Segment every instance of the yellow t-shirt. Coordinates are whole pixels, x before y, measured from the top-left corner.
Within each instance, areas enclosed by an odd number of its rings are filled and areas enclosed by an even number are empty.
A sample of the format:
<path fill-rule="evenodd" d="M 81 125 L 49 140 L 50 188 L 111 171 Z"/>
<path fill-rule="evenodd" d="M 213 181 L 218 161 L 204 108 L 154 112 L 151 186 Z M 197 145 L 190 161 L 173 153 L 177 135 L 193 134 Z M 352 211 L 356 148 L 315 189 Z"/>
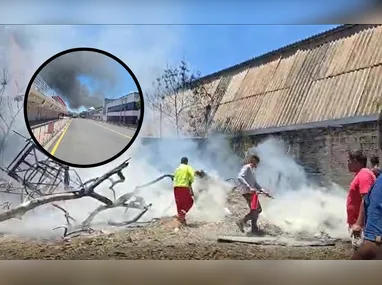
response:
<path fill-rule="evenodd" d="M 194 171 L 192 167 L 188 165 L 184 164 L 181 164 L 175 171 L 174 175 L 174 179 L 173 184 L 174 182 L 174 187 L 190 187 L 194 181 Z"/>

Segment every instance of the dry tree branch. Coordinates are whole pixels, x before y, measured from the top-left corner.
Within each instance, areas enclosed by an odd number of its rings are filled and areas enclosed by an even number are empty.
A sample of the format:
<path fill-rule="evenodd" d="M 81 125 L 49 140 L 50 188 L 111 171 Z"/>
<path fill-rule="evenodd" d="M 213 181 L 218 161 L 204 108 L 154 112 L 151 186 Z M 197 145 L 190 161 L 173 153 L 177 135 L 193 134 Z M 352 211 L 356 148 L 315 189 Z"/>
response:
<path fill-rule="evenodd" d="M 148 211 L 152 204 L 149 204 L 145 209 L 134 218 L 128 221 L 120 222 L 121 223 L 110 221 L 108 221 L 108 224 L 112 226 L 123 227 L 121 226 L 126 226 L 128 225 L 136 222 Z"/>
<path fill-rule="evenodd" d="M 140 197 L 135 196 L 136 192 L 140 189 L 150 186 L 164 179 L 164 178 L 168 178 L 173 179 L 173 175 L 167 174 L 159 177 L 152 181 L 142 185 L 136 187 L 133 192 L 124 194 L 117 199 L 113 204 L 109 205 L 101 205 L 92 212 L 88 217 L 81 225 L 85 228 L 89 227 L 91 223 L 94 219 L 99 213 L 108 209 L 119 207 L 125 207 L 126 209 L 133 208 L 137 209 L 141 209 L 142 211 L 138 216 L 137 220 L 133 219 L 132 221 L 124 222 L 128 224 L 133 223 L 139 219 L 145 213 L 146 213 L 151 206 L 151 204 L 147 205 L 144 200 Z M 115 223 L 109 220 L 109 223 L 119 224 L 120 223 Z M 131 201 L 134 197 L 135 201 Z"/>
<path fill-rule="evenodd" d="M 143 199 L 139 197 L 135 197 L 137 203 L 131 202 L 132 203 L 127 203 L 130 199 L 134 198 L 134 192 L 130 193 L 127 193 L 123 195 L 119 198 L 113 203 L 111 204 L 101 205 L 98 207 L 92 212 L 90 214 L 86 220 L 82 222 L 82 227 L 84 228 L 88 228 L 94 219 L 96 215 L 105 210 L 119 207 L 132 208 L 140 209 L 145 211 L 147 207 L 150 207 L 145 205 Z"/>
<path fill-rule="evenodd" d="M 74 237 L 78 236 L 82 233 L 88 233 L 90 234 L 95 232 L 95 230 L 91 228 L 90 227 L 85 229 L 86 228 L 81 228 L 74 230 L 70 232 L 69 231 L 68 226 L 64 225 L 60 226 L 58 226 L 52 229 L 54 230 L 61 229 L 61 228 L 64 229 L 63 236 L 62 234 L 62 239 L 65 239 L 69 237 L 70 236 Z"/>
<path fill-rule="evenodd" d="M 41 197 L 35 198 L 23 203 L 16 207 L 0 213 L 0 222 L 13 218 L 21 218 L 25 213 L 34 209 L 40 206 L 51 203 L 62 201 L 73 200 L 85 197 L 90 197 L 95 199 L 107 205 L 113 205 L 113 202 L 111 200 L 104 196 L 95 192 L 95 188 L 99 186 L 103 182 L 111 177 L 112 175 L 117 174 L 123 169 L 129 165 L 130 158 L 120 165 L 105 174 L 101 176 L 91 180 L 92 182 L 88 182 L 83 185 L 81 189 L 75 191 L 45 195 Z M 53 205 L 57 208 L 57 204 Z M 59 209 L 63 211 L 63 208 Z"/>
<path fill-rule="evenodd" d="M 72 217 L 70 215 L 68 211 L 62 207 L 57 204 L 53 203 L 55 204 L 52 204 L 52 206 L 64 212 L 65 217 L 68 225 L 71 225 L 70 221 L 74 221 L 72 222 L 76 223 L 76 220 Z"/>
<path fill-rule="evenodd" d="M 93 178 L 82 184 L 80 188 L 75 191 L 66 192 L 62 193 L 48 194 L 35 198 L 33 198 L 13 208 L 9 208 L 9 204 L 4 204 L 5 211 L 0 213 L 0 222 L 14 218 L 20 219 L 29 211 L 33 210 L 38 207 L 43 205 L 50 204 L 64 213 L 67 225 L 55 227 L 53 230 L 63 228 L 64 232 L 63 236 L 64 238 L 85 232 L 91 233 L 95 231 L 90 226 L 96 215 L 105 210 L 118 207 L 122 207 L 128 209 L 137 209 L 142 210 L 133 219 L 119 223 L 111 221 L 108 222 L 109 225 L 122 226 L 134 223 L 140 219 L 148 210 L 153 204 L 147 205 L 143 199 L 135 195 L 138 190 L 156 183 L 165 178 L 169 178 L 173 179 L 173 175 L 164 175 L 146 184 L 136 187 L 132 193 L 127 193 L 112 201 L 108 198 L 96 192 L 95 189 L 102 183 L 107 180 L 112 182 L 110 187 L 115 197 L 115 192 L 113 188 L 116 184 L 124 182 L 126 179 L 121 171 L 129 165 L 130 158 L 110 171 L 99 177 Z M 79 199 L 85 197 L 90 197 L 103 203 L 95 209 L 81 224 L 77 224 L 76 219 L 74 219 L 65 208 L 57 204 L 57 202 Z M 113 175 L 117 175 L 119 179 L 115 180 L 111 179 Z"/>
<path fill-rule="evenodd" d="M 84 195 L 79 192 L 71 192 L 65 193 L 54 194 L 33 199 L 24 203 L 23 203 L 16 207 L 0 213 L 0 222 L 13 218 L 21 219 L 23 215 L 27 212 L 32 210 L 40 206 L 54 202 L 72 200 L 84 197 Z"/>

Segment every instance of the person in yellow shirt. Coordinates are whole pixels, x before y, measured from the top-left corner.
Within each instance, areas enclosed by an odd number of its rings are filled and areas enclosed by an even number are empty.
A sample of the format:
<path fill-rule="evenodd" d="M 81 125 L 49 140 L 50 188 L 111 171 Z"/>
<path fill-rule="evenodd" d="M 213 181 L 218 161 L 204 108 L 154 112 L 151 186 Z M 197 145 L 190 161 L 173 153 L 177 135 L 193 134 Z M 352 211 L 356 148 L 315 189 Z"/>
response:
<path fill-rule="evenodd" d="M 192 188 L 192 184 L 195 178 L 195 174 L 198 174 L 198 171 L 194 171 L 192 167 L 188 165 L 188 157 L 183 157 L 179 166 L 175 171 L 173 180 L 174 186 L 174 194 L 177 210 L 177 217 L 181 224 L 186 225 L 186 215 L 192 207 L 194 203 L 194 196 Z"/>

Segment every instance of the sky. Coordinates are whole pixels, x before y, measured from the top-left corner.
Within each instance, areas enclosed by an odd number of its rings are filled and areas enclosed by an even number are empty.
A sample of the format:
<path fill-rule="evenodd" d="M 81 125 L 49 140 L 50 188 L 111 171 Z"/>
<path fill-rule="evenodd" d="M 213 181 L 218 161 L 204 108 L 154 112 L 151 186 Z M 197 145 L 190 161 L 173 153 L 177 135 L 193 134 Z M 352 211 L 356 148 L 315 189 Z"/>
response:
<path fill-rule="evenodd" d="M 186 36 L 182 39 L 182 44 L 178 50 L 178 59 L 168 57 L 169 63 L 176 65 L 180 59 L 185 59 L 194 71 L 200 71 L 203 76 L 212 73 L 239 63 L 311 36 L 336 27 L 336 25 L 192 25 L 180 27 L 172 27 L 174 30 L 181 29 Z M 137 89 L 135 83 L 127 72 L 119 63 L 115 62 L 116 68 L 125 79 L 115 86 L 107 96 L 110 98 L 117 98 Z M 109 28 L 104 26 L 78 26 L 77 28 L 81 34 L 90 38 L 96 35 L 101 35 L 104 30 Z M 82 83 L 88 85 L 91 90 L 93 82 L 87 77 L 80 77 Z M 134 29 L 134 26 L 127 26 L 126 29 Z M 151 29 L 148 25 L 145 29 Z M 82 107 L 79 111 L 85 110 Z M 130 62 L 125 62 L 128 66 Z"/>
<path fill-rule="evenodd" d="M 119 24 L 123 23 L 146 24 L 161 24 L 165 23 L 178 24 L 240 24 L 267 24 L 314 23 L 324 22 L 329 23 L 341 13 L 359 11 L 366 6 L 376 2 L 376 0 L 322 0 L 318 1 L 310 0 L 302 0 L 240 1 L 228 0 L 224 1 L 212 0 L 208 1 L 194 0 L 175 1 L 171 0 L 156 1 L 152 0 L 134 1 L 110 0 L 106 2 L 85 0 L 75 1 L 57 1 L 53 3 L 45 0 L 36 0 L 26 9 L 22 9 L 25 5 L 23 0 L 6 0 L 7 4 L 3 6 L 0 12 L 0 18 L 6 23 L 26 23 L 45 24 L 49 23 L 72 24 L 90 24 L 100 23 Z"/>
<path fill-rule="evenodd" d="M 118 75 L 119 80 L 111 87 L 105 95 L 105 97 L 110 99 L 114 98 L 118 98 L 126 95 L 131 92 L 136 92 L 138 89 L 131 75 L 123 66 L 113 59 L 110 58 L 110 63 L 113 69 Z M 91 92 L 92 93 L 96 92 L 97 88 L 97 81 L 86 75 L 81 75 L 83 76 L 78 76 L 79 81 L 84 85 L 88 87 Z M 83 107 L 77 109 L 69 109 L 69 111 L 76 112 L 81 112 L 87 110 L 87 108 Z M 97 108 L 101 106 L 95 105 L 91 107 Z M 90 29 L 89 33 L 93 33 L 92 29 Z M 64 97 L 63 99 L 67 105 L 68 105 Z"/>
<path fill-rule="evenodd" d="M 66 49 L 83 46 L 103 49 L 117 56 L 129 66 L 137 77 L 145 94 L 152 87 L 152 83 L 161 73 L 167 64 L 176 65 L 184 58 L 194 71 L 199 70 L 203 76 L 212 73 L 335 27 L 335 25 L 275 25 L 270 23 L 308 22 L 307 20 L 321 19 L 330 15 L 361 8 L 369 0 L 307 1 L 303 2 L 295 0 L 286 2 L 281 0 L 265 2 L 243 1 L 238 5 L 233 1 L 220 1 L 218 6 L 214 0 L 200 5 L 200 1 L 182 1 L 182 5 L 169 0 L 160 5 L 153 2 L 149 6 L 136 2 L 129 2 L 129 10 L 125 12 L 122 1 L 111 1 L 107 6 L 109 18 L 103 18 L 106 14 L 99 14 L 98 21 L 113 23 L 113 19 L 121 19 L 123 15 L 124 22 L 137 23 L 161 23 L 156 25 L 45 25 L 25 26 L 25 33 L 30 38 L 28 48 L 23 56 L 28 58 L 28 66 L 20 65 L 19 70 L 23 75 L 19 85 L 26 87 L 29 79 L 39 66 L 51 56 Z M 80 23 L 84 20 L 89 19 L 106 7 L 100 1 L 96 1 L 86 12 L 89 18 L 79 16 L 87 6 L 84 1 L 74 3 L 57 4 L 55 9 L 61 8 L 60 13 L 53 13 L 53 8 L 41 0 L 35 2 L 42 4 L 29 7 L 27 12 L 19 9 L 13 10 L 17 5 L 11 3 L 5 8 L 10 16 L 14 12 L 26 22 L 33 15 L 56 15 L 53 21 L 60 22 Z M 118 96 L 136 89 L 130 81 L 126 80 L 114 88 L 112 96 Z M 202 23 L 206 25 L 164 25 L 164 23 Z M 238 23 L 263 23 L 269 25 L 238 25 Z M 223 22 L 227 25 L 211 25 Z M 83 83 L 91 81 L 83 77 Z M 52 22 L 51 18 L 45 20 Z M 37 9 L 34 14 L 33 9 Z"/>
<path fill-rule="evenodd" d="M 107 98 L 118 98 L 123 96 L 133 91 L 137 91 L 136 85 L 133 79 L 126 69 L 121 65 L 117 62 L 112 59 L 109 59 L 113 66 L 113 69 L 118 73 L 121 80 L 116 83 L 109 91 L 105 96 Z M 92 93 L 96 91 L 97 87 L 97 81 L 92 80 L 89 76 L 78 76 L 79 81 L 83 84 L 87 86 Z"/>

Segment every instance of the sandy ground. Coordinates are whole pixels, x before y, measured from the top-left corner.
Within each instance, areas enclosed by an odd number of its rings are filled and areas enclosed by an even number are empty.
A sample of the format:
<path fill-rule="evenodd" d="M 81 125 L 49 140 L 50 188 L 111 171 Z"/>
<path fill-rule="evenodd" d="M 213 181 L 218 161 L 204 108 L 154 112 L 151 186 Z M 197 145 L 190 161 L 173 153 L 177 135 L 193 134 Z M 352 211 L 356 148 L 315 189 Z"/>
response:
<path fill-rule="evenodd" d="M 176 231 L 176 224 L 172 218 L 168 218 L 156 221 L 145 227 L 121 230 L 116 232 L 101 232 L 90 235 L 74 237 L 70 239 L 47 240 L 28 240 L 17 237 L 3 236 L 0 240 L 1 248 L 0 259 L 64 259 L 69 260 L 90 259 L 152 259 L 161 260 L 165 259 L 174 260 L 220 260 L 224 259 L 245 260 L 270 260 L 293 259 L 316 260 L 345 260 L 349 258 L 352 250 L 349 243 L 339 242 L 336 246 L 304 247 L 262 246 L 240 243 L 218 243 L 216 239 L 218 234 L 227 233 L 241 235 L 232 221 L 226 221 L 219 223 L 192 224 L 186 228 Z"/>
<path fill-rule="evenodd" d="M 340 260 L 349 259 L 352 250 L 350 243 L 340 242 L 335 246 L 306 247 L 262 246 L 240 243 L 220 243 L 216 241 L 218 235 L 242 235 L 235 224 L 236 218 L 247 211 L 244 199 L 238 195 L 232 194 L 228 197 L 230 214 L 225 220 L 218 223 L 191 223 L 189 227 L 176 231 L 177 225 L 172 217 L 154 221 L 140 228 L 122 229 L 116 232 L 106 231 L 90 235 L 74 237 L 68 240 L 59 239 L 55 240 L 37 240 L 23 239 L 19 237 L 4 236 L 0 237 L 0 259 L 95 259 L 149 259 L 218 260 L 225 259 L 248 260 L 265 259 L 277 260 L 281 259 Z M 278 229 L 266 224 L 259 224 L 273 236 L 279 236 Z"/>
<path fill-rule="evenodd" d="M 77 237 L 67 241 L 56 241 L 52 242 L 23 240 L 18 238 L 4 237 L 0 239 L 1 248 L 0 259 L 7 259 L 133 259 L 168 259 L 201 260 L 212 259 L 216 260 L 227 259 L 246 260 L 263 259 L 286 259 L 339 260 L 348 259 L 351 253 L 350 244 L 340 244 L 328 247 L 308 247 L 302 248 L 292 247 L 259 246 L 237 243 L 218 243 L 212 240 L 207 240 L 198 235 L 199 230 L 195 228 L 190 228 L 175 232 L 166 225 L 162 224 L 149 228 L 135 229 L 116 233 L 102 234 L 85 237 Z M 208 225 L 203 225 L 203 231 L 208 229 Z"/>

